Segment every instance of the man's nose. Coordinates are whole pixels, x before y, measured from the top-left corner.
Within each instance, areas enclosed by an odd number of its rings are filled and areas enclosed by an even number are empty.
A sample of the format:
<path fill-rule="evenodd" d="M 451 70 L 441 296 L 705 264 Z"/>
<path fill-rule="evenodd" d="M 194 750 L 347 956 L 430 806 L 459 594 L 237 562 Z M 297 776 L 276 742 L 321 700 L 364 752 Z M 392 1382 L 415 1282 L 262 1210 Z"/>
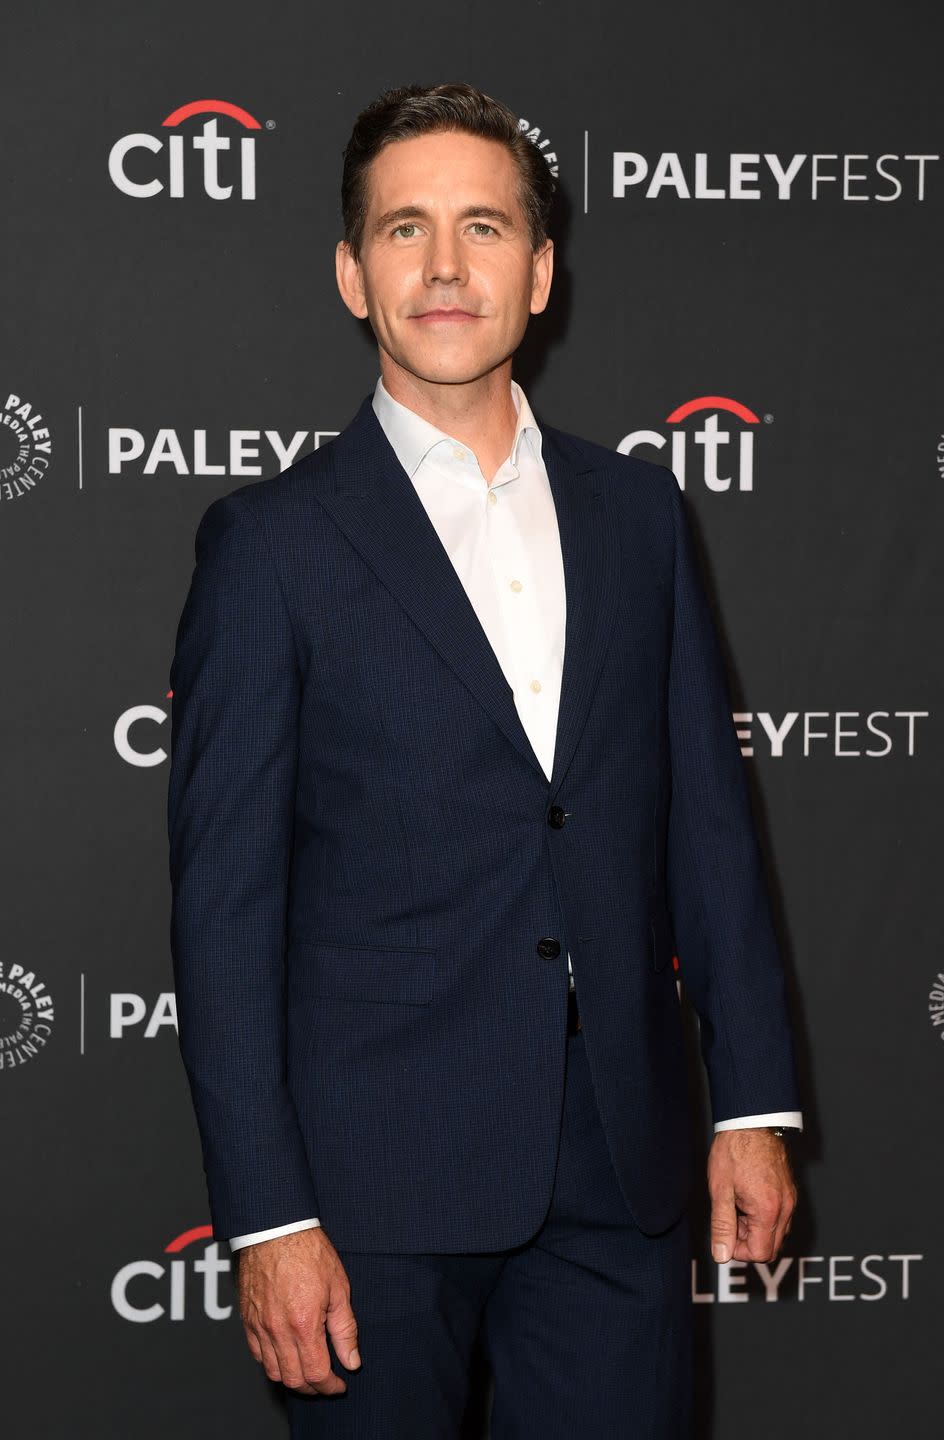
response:
<path fill-rule="evenodd" d="M 439 282 L 449 283 L 457 280 L 461 281 L 466 278 L 465 263 L 458 238 L 453 235 L 438 235 L 431 239 L 426 258 L 425 271 L 425 279 L 427 284 Z"/>

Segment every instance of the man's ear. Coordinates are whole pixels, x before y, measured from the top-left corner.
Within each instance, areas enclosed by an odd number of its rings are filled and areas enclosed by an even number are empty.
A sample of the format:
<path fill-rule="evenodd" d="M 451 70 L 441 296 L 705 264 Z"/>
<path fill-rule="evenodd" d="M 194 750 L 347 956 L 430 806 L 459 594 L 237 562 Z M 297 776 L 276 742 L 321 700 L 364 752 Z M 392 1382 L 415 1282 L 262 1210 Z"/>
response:
<path fill-rule="evenodd" d="M 532 288 L 530 312 L 534 314 L 540 313 L 547 307 L 553 274 L 553 259 L 554 245 L 551 239 L 547 238 L 542 246 L 533 256 Z"/>
<path fill-rule="evenodd" d="M 346 306 L 357 318 L 367 318 L 368 310 L 364 296 L 363 273 L 360 264 L 354 259 L 347 241 L 343 240 L 336 245 L 336 275 L 339 291 Z"/>

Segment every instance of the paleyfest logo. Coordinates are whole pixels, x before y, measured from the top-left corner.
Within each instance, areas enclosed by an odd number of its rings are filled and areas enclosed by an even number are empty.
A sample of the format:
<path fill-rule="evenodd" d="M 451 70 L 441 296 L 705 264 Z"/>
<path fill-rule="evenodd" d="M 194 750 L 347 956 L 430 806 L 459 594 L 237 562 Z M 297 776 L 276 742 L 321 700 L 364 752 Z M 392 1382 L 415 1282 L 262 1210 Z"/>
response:
<path fill-rule="evenodd" d="M 140 132 L 125 135 L 115 142 L 109 154 L 108 169 L 111 180 L 122 193 L 132 198 L 153 198 L 165 192 L 172 199 L 184 198 L 187 186 L 187 150 L 202 154 L 202 162 L 190 163 L 199 173 L 199 182 L 191 175 L 192 188 L 202 187 L 204 194 L 215 200 L 234 198 L 248 201 L 256 199 L 256 158 L 254 134 L 219 134 L 220 117 L 250 132 L 260 132 L 263 127 L 255 117 L 242 107 L 226 101 L 213 99 L 192 101 L 177 108 L 162 120 L 161 129 L 168 133 L 163 136 Z M 179 129 L 194 117 L 210 114 L 199 131 Z M 221 156 L 238 147 L 238 165 L 228 154 L 221 174 Z M 141 151 L 161 158 L 153 163 L 143 159 Z M 274 128 L 273 122 L 266 122 L 266 129 Z"/>
<path fill-rule="evenodd" d="M 53 1001 L 44 984 L 34 973 L 18 963 L 8 964 L 0 959 L 0 1071 L 22 1065 L 39 1054 L 52 1037 L 55 1015 Z"/>
<path fill-rule="evenodd" d="M 930 717 L 930 711 L 849 711 L 770 712 L 732 712 L 743 757 L 767 755 L 775 759 L 791 756 L 829 755 L 839 758 L 883 758 L 893 753 L 900 756 L 903 750 L 909 758 L 915 757 L 917 745 L 917 721 Z"/>
<path fill-rule="evenodd" d="M 213 1240 L 212 1226 L 201 1225 L 182 1232 L 164 1246 L 164 1260 L 142 1259 L 132 1261 L 120 1268 L 111 1282 L 111 1304 L 121 1318 L 132 1323 L 153 1323 L 164 1319 L 180 1322 L 199 1309 L 211 1321 L 225 1321 L 231 1316 L 233 1305 L 220 1300 L 220 1279 L 229 1275 L 231 1265 L 229 1257 L 221 1257 L 219 1242 Z"/>
<path fill-rule="evenodd" d="M 667 152 L 647 155 L 638 151 L 614 151 L 612 157 L 612 198 L 642 197 L 647 200 L 704 201 L 800 200 L 851 202 L 924 202 L 929 168 L 942 159 L 939 153 L 880 154 L 838 152 L 782 155 L 776 153 L 742 152 L 723 154 Z"/>
<path fill-rule="evenodd" d="M 37 482 L 45 477 L 51 463 L 52 441 L 49 428 L 42 414 L 31 401 L 13 392 L 8 392 L 0 417 L 0 501 L 20 498 L 33 490 Z"/>
<path fill-rule="evenodd" d="M 715 492 L 736 491 L 751 492 L 754 484 L 754 448 L 755 430 L 761 419 L 752 409 L 738 401 L 724 396 L 707 395 L 694 398 L 673 409 L 666 418 L 665 424 L 673 428 L 666 433 L 645 428 L 625 435 L 615 447 L 620 454 L 629 455 L 641 446 L 651 446 L 660 451 L 670 445 L 669 466 L 675 475 L 680 488 L 685 489 L 689 471 L 697 475 L 706 488 Z"/>
<path fill-rule="evenodd" d="M 758 1301 L 772 1304 L 780 1301 L 871 1302 L 887 1300 L 909 1301 L 912 1295 L 912 1268 L 925 1259 L 922 1253 L 872 1254 L 861 1256 L 851 1254 L 807 1256 L 782 1255 L 773 1266 L 759 1262 L 731 1261 L 718 1265 L 693 1260 L 691 1267 L 691 1297 L 694 1304 L 725 1304 Z"/>
<path fill-rule="evenodd" d="M 274 464 L 281 473 L 296 461 L 307 441 L 315 451 L 327 440 L 339 434 L 336 430 L 299 430 L 284 435 L 277 430 L 245 429 L 209 432 L 205 427 L 186 432 L 163 426 L 152 434 L 130 427 L 110 427 L 108 431 L 108 475 L 154 475 L 252 477 L 273 473 Z"/>

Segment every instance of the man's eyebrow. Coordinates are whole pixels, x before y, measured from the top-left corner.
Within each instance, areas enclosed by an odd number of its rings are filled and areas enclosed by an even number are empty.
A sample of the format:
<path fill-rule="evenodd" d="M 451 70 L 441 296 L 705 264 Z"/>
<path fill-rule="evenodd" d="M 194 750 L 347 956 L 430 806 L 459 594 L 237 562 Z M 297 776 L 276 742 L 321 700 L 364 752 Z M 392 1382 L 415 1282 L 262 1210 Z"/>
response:
<path fill-rule="evenodd" d="M 395 222 L 414 218 L 426 220 L 430 218 L 429 212 L 417 205 L 406 205 L 388 211 L 380 216 L 373 227 L 373 234 L 377 236 Z M 482 205 L 464 207 L 455 218 L 462 219 L 478 217 L 494 220 L 510 229 L 514 229 L 514 223 L 511 216 L 501 209 L 493 206 Z"/>

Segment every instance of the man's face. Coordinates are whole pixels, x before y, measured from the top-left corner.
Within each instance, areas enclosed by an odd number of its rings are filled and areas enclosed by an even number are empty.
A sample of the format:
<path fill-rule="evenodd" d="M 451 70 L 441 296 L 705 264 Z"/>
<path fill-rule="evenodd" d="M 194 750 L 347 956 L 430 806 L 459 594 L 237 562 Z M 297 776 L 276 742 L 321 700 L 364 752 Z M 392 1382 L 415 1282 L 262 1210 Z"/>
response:
<path fill-rule="evenodd" d="M 518 173 L 512 155 L 499 143 L 460 132 L 444 132 L 388 143 L 371 164 L 368 180 L 369 204 L 359 265 L 342 240 L 337 247 L 337 279 L 343 299 L 354 314 L 369 320 L 380 347 L 404 370 L 430 383 L 462 384 L 478 379 L 514 354 L 525 332 L 529 315 L 545 309 L 551 284 L 553 245 L 549 239 L 536 254 L 531 248 L 525 216 L 517 196 Z"/>

